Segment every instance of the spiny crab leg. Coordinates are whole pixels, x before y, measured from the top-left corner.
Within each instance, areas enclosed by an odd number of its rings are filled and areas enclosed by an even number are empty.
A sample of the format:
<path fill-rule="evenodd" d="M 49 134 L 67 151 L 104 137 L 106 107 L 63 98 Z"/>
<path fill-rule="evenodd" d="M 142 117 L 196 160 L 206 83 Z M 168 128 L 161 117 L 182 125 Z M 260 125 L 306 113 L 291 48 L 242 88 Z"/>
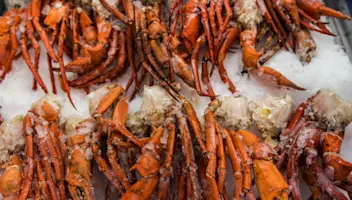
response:
<path fill-rule="evenodd" d="M 187 117 L 187 118 L 189 121 L 198 143 L 202 152 L 202 154 L 206 154 L 207 152 L 207 151 L 203 138 L 203 134 L 199 120 L 195 111 L 192 105 L 186 98 L 182 98 L 181 100 L 183 108 Z"/>
<path fill-rule="evenodd" d="M 247 149 L 244 143 L 241 138 L 243 137 L 239 135 L 239 134 L 232 130 L 230 132 L 231 138 L 234 144 L 234 145 L 238 152 L 243 164 L 242 163 L 243 169 L 243 189 L 245 194 L 251 191 L 252 187 L 252 178 L 251 167 L 248 154 L 247 151 Z"/>
<path fill-rule="evenodd" d="M 124 190 L 117 177 L 112 170 L 107 162 L 102 156 L 100 146 L 101 148 L 101 133 L 97 132 L 98 133 L 93 133 L 93 136 L 91 141 L 91 145 L 94 158 L 95 162 L 97 163 L 100 168 L 100 171 L 105 174 L 105 175 L 110 182 L 111 183 L 120 191 L 124 191 Z"/>
<path fill-rule="evenodd" d="M 51 47 L 49 39 L 45 31 L 41 25 L 39 21 L 40 21 L 40 16 L 41 12 L 42 0 L 32 0 L 31 4 L 30 4 L 32 7 L 32 13 L 33 21 L 32 19 L 33 24 L 39 35 L 44 44 L 45 48 L 47 49 L 48 53 L 53 61 L 56 62 L 58 62 L 58 58 L 55 53 L 52 46 Z"/>
<path fill-rule="evenodd" d="M 170 184 L 170 179 L 172 171 L 171 170 L 173 158 L 175 150 L 176 131 L 175 120 L 174 118 L 173 121 L 171 121 L 166 125 L 168 133 L 167 143 L 166 150 L 166 157 L 162 166 L 161 167 L 160 171 L 161 175 L 159 182 L 158 193 L 158 199 L 162 200 L 166 200 L 167 198 L 168 193 Z"/>
<path fill-rule="evenodd" d="M 217 153 L 218 162 L 217 165 L 218 183 L 218 187 L 219 191 L 223 198 L 226 198 L 227 196 L 225 185 L 225 180 L 227 172 L 226 165 L 226 161 L 225 150 L 224 146 L 223 137 L 219 126 L 216 122 L 216 129 L 218 142 Z"/>
<path fill-rule="evenodd" d="M 186 169 L 185 170 L 189 173 L 188 177 L 190 178 L 189 182 L 191 185 L 192 193 L 191 195 L 193 199 L 201 199 L 201 196 L 200 191 L 201 191 L 197 176 L 197 166 L 196 168 L 194 153 L 191 139 L 187 124 L 184 117 L 182 116 L 177 116 L 177 122 L 181 136 L 181 141 L 183 148 L 183 154 L 185 158 L 186 165 Z"/>
<path fill-rule="evenodd" d="M 216 134 L 215 121 L 213 111 L 208 108 L 205 110 L 205 114 L 204 119 L 206 124 L 205 125 L 206 146 L 207 152 L 208 164 L 207 162 L 206 174 L 207 180 L 211 191 L 211 195 L 213 199 L 220 199 L 219 189 L 218 188 L 216 180 L 216 170 L 217 158 L 216 154 L 217 150 L 216 139 L 217 135 Z"/>
<path fill-rule="evenodd" d="M 71 102 L 72 106 L 76 109 L 71 97 L 70 88 L 67 79 L 65 71 L 65 69 L 63 57 L 64 52 L 63 49 L 63 45 L 66 38 L 66 24 L 68 20 L 68 16 L 64 16 L 61 23 L 60 33 L 59 37 L 58 48 L 58 58 L 60 69 L 60 74 L 61 72 L 63 90 L 66 92 L 70 102 Z M 67 13 L 68 11 L 70 9 L 67 9 Z"/>
<path fill-rule="evenodd" d="M 30 59 L 30 57 L 27 48 L 27 44 L 26 46 L 27 40 L 26 34 L 24 31 L 21 35 L 21 40 L 20 38 L 21 44 L 22 53 L 24 58 L 24 59 L 27 64 L 27 65 L 31 71 L 34 77 L 45 93 L 48 93 L 48 91 L 41 77 L 38 73 L 38 72 Z"/>
<path fill-rule="evenodd" d="M 233 144 L 230 133 L 225 129 L 222 129 L 221 132 L 226 136 L 225 140 L 226 152 L 231 162 L 233 173 L 235 177 L 235 184 L 234 195 L 234 199 L 241 199 L 241 193 L 243 189 L 243 177 L 241 165 L 241 159 L 238 154 Z"/>
<path fill-rule="evenodd" d="M 35 165 L 34 160 L 34 155 L 33 150 L 34 152 L 33 143 L 33 135 L 34 131 L 32 127 L 32 124 L 31 119 L 29 115 L 26 115 L 24 119 L 24 124 L 23 126 L 26 138 L 25 137 L 26 149 L 26 153 L 28 168 L 23 185 L 19 199 L 23 200 L 27 199 L 28 194 L 30 189 L 31 189 L 31 185 L 33 180 L 34 170 Z"/>

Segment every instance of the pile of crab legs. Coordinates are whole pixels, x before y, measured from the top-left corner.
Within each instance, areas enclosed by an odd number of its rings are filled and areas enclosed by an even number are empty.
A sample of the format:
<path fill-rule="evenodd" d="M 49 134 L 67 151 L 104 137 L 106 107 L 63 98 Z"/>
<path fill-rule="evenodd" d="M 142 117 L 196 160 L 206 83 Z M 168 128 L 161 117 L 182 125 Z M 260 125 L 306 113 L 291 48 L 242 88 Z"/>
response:
<path fill-rule="evenodd" d="M 0 178 L 0 192 L 5 199 L 25 199 L 31 197 L 49 199 L 94 199 L 94 188 L 92 182 L 92 159 L 97 164 L 99 169 L 109 181 L 108 186 L 116 187 L 121 199 L 166 199 L 170 198 L 183 199 L 229 199 L 224 180 L 229 176 L 226 163 L 231 164 L 235 184 L 233 199 L 256 199 L 253 186 L 254 183 L 262 199 L 302 199 L 297 182 L 300 170 L 304 178 L 311 188 L 313 199 L 319 199 L 326 195 L 336 199 L 348 199 L 337 187 L 342 188 L 350 193 L 350 175 L 352 164 L 344 160 L 339 154 L 340 148 L 343 138 L 343 128 L 352 121 L 352 104 L 331 91 L 322 90 L 301 104 L 291 118 L 292 104 L 288 98 L 286 106 L 282 106 L 282 99 L 279 98 L 280 106 L 266 107 L 258 113 L 269 112 L 273 113 L 265 120 L 278 121 L 270 117 L 276 113 L 287 113 L 278 117 L 287 117 L 288 126 L 280 128 L 281 132 L 278 144 L 274 145 L 261 141 L 257 135 L 248 131 L 254 121 L 261 130 L 270 130 L 271 125 L 255 118 L 255 109 L 250 108 L 247 99 L 243 96 L 219 97 L 210 103 L 204 113 L 204 124 L 203 128 L 192 105 L 183 96 L 178 96 L 179 102 L 175 101 L 161 86 L 145 87 L 143 104 L 139 112 L 128 115 L 128 104 L 122 87 L 117 85 L 107 85 L 89 94 L 88 101 L 91 115 L 89 119 L 78 116 L 71 116 L 63 125 L 59 126 L 60 98 L 54 95 L 48 95 L 34 103 L 31 110 L 22 119 L 20 129 L 8 128 L 1 128 L 2 136 L 9 134 L 6 130 L 15 130 L 24 137 L 22 147 L 10 149 L 7 161 L 1 165 L 4 170 Z M 322 144 L 323 169 L 318 162 L 319 144 Z M 161 106 L 165 106 L 158 110 L 148 109 L 153 105 Z M 282 165 L 286 159 L 287 166 Z M 299 170 L 298 163 L 303 167 Z M 238 111 L 234 116 L 232 111 Z"/>
<path fill-rule="evenodd" d="M 45 93 L 49 92 L 38 72 L 40 53 L 38 38 L 42 41 L 47 52 L 48 66 L 53 94 L 57 93 L 54 72 L 58 72 L 62 89 L 67 93 L 71 103 L 70 86 L 88 90 L 89 86 L 115 79 L 129 67 L 132 74 L 126 88 L 127 92 L 133 83 L 135 88 L 131 96 L 132 100 L 140 89 L 146 75 L 150 74 L 149 85 L 153 85 L 154 79 L 163 86 L 176 91 L 174 83 L 176 74 L 187 84 L 195 89 L 199 95 L 209 96 L 214 100 L 215 94 L 209 81 L 216 65 L 223 82 L 227 84 L 232 93 L 236 92 L 235 86 L 228 76 L 223 62 L 233 42 L 239 38 L 241 46 L 243 63 L 249 74 L 266 84 L 303 90 L 274 69 L 262 65 L 283 47 L 296 51 L 302 61 L 310 63 L 316 47 L 308 29 L 326 34 L 333 35 L 319 18 L 324 15 L 345 19 L 351 18 L 324 6 L 319 0 L 241 0 L 233 2 L 226 0 L 211 1 L 197 0 L 175 0 L 171 6 L 161 1 L 137 1 L 125 0 L 119 1 L 95 0 L 87 1 L 33 0 L 24 8 L 13 8 L 0 17 L 0 50 L 1 56 L 0 65 L 3 66 L 2 80 L 11 69 L 12 60 L 23 57 L 34 77 L 33 90 L 39 84 Z M 208 91 L 203 92 L 198 70 L 198 61 L 201 50 L 206 43 L 207 48 L 203 57 L 201 79 Z M 74 79 L 67 80 L 66 75 L 70 71 L 78 76 Z M 28 51 L 31 46 L 34 50 L 34 63 Z M 68 63 L 64 63 L 64 54 L 73 59 Z M 213 64 L 209 74 L 208 60 Z M 58 62 L 59 68 L 54 68 L 52 62 Z M 21 36 L 19 43 L 16 34 L 19 30 Z M 16 55 L 20 45 L 22 51 Z M 263 40 L 265 44 L 255 44 Z M 111 66 L 116 58 L 116 66 Z M 169 26 L 164 22 L 169 20 Z M 54 47 L 57 43 L 57 53 Z M 167 15 L 162 15 L 166 11 Z"/>

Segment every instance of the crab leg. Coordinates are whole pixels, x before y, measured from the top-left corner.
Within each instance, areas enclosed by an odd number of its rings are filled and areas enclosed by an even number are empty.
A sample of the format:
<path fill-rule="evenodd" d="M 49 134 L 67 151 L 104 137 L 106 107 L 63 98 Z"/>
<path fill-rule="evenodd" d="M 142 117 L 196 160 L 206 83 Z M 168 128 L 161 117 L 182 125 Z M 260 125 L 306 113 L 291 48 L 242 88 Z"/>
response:
<path fill-rule="evenodd" d="M 23 200 L 27 199 L 28 194 L 32 184 L 34 172 L 34 168 L 35 166 L 34 162 L 33 143 L 33 131 L 32 126 L 31 119 L 29 115 L 26 115 L 24 119 L 23 127 L 25 134 L 25 138 L 27 163 L 28 167 L 26 176 L 24 181 L 19 199 Z"/>
<path fill-rule="evenodd" d="M 61 23 L 61 27 L 60 32 L 58 46 L 58 58 L 62 80 L 63 90 L 66 92 L 70 102 L 71 102 L 72 106 L 76 109 L 71 97 L 69 84 L 68 83 L 65 71 L 65 69 L 63 57 L 63 45 L 66 38 L 66 28 L 67 16 L 64 16 Z"/>
<path fill-rule="evenodd" d="M 200 124 L 199 120 L 195 111 L 192 105 L 186 98 L 182 98 L 182 105 L 188 120 L 189 120 L 190 124 L 195 135 L 197 139 L 197 141 L 203 154 L 205 154 L 207 152 L 205 144 L 203 138 L 203 133 Z"/>
<path fill-rule="evenodd" d="M 166 150 L 166 154 L 164 162 L 160 170 L 161 174 L 160 181 L 159 179 L 158 195 L 158 199 L 161 200 L 166 200 L 168 196 L 168 193 L 170 185 L 170 177 L 172 173 L 171 169 L 175 148 L 176 132 L 175 121 L 171 121 L 167 124 L 168 136 Z"/>
<path fill-rule="evenodd" d="M 185 169 L 188 173 L 190 178 L 189 182 L 190 182 L 192 190 L 192 198 L 195 199 L 201 199 L 200 189 L 200 185 L 198 181 L 197 170 L 197 166 L 196 168 L 194 153 L 191 139 L 187 124 L 185 118 L 182 116 L 177 116 L 177 121 L 181 137 L 181 141 L 183 148 L 183 154 L 185 158 L 186 165 L 186 169 Z"/>
<path fill-rule="evenodd" d="M 215 56 L 218 56 L 218 53 L 220 42 L 221 41 L 229 23 L 233 15 L 233 13 L 229 0 L 217 0 L 216 10 L 218 22 L 219 24 L 219 32 L 215 40 Z M 224 22 L 221 13 L 222 8 L 222 4 L 224 4 L 227 16 L 226 17 Z"/>
<path fill-rule="evenodd" d="M 111 140 L 111 136 L 108 136 L 108 148 L 107 152 L 109 161 L 111 165 L 112 169 L 117 176 L 122 185 L 124 186 L 127 191 L 131 186 L 129 182 L 126 174 L 116 159 L 117 157 L 117 153 L 115 149 L 113 148 Z M 115 110 L 114 110 L 112 119 L 122 124 L 125 124 L 127 116 L 128 108 L 128 104 L 126 101 L 125 97 L 121 98 L 123 99 L 120 99 L 115 107 Z"/>
<path fill-rule="evenodd" d="M 295 139 L 295 141 L 292 146 L 290 152 L 288 156 L 287 171 L 288 182 L 292 188 L 291 192 L 293 200 L 294 199 L 300 199 L 302 198 L 300 192 L 298 182 L 298 163 L 299 159 L 303 152 L 300 148 L 301 148 L 302 144 L 305 147 L 310 140 L 311 140 L 312 136 L 317 135 L 319 134 L 319 130 L 318 130 L 313 127 L 305 127 L 301 132 L 299 136 Z"/>
<path fill-rule="evenodd" d="M 214 100 L 215 98 L 215 94 L 213 90 L 212 85 L 211 86 L 208 70 L 208 66 L 209 56 L 208 51 L 207 51 L 204 56 L 202 62 L 202 73 L 201 78 L 202 76 L 202 81 L 207 87 L 207 92 L 209 95 L 211 100 Z"/>
<path fill-rule="evenodd" d="M 100 147 L 101 145 L 101 133 L 93 133 L 93 136 L 91 142 L 92 150 L 95 162 L 97 163 L 101 172 L 104 173 L 107 178 L 118 190 L 123 191 L 125 191 L 124 190 L 119 181 L 117 177 L 111 169 L 108 164 L 102 156 Z"/>
<path fill-rule="evenodd" d="M 72 52 L 72 56 L 75 61 L 77 59 L 79 55 L 80 41 L 78 30 L 79 29 L 78 20 L 78 13 L 77 8 L 74 8 L 72 12 L 72 33 L 73 37 Z"/>
<path fill-rule="evenodd" d="M 107 156 L 110 164 L 114 173 L 117 177 L 125 189 L 126 190 L 128 190 L 131 186 L 129 182 L 126 174 L 120 165 L 117 161 L 117 153 L 111 143 L 111 139 L 108 139 L 107 146 Z M 111 136 L 109 133 L 108 137 L 110 138 Z"/>
<path fill-rule="evenodd" d="M 53 178 L 51 166 L 48 159 L 49 159 L 49 153 L 48 155 L 49 150 L 46 139 L 45 138 L 45 134 L 44 137 L 43 136 L 39 136 L 39 150 L 41 154 L 42 156 L 43 154 L 43 160 L 42 160 L 44 167 L 45 173 L 49 188 L 51 196 L 51 197 L 53 200 L 57 200 L 58 199 L 57 194 L 58 190 L 54 181 Z M 39 135 L 47 133 L 49 132 L 49 129 L 48 125 L 44 125 L 42 126 L 38 124 L 36 124 L 35 128 L 37 132 L 38 136 Z M 40 133 L 43 132 L 45 133 Z"/>
<path fill-rule="evenodd" d="M 35 68 L 35 67 L 32 62 L 31 63 L 30 57 L 28 52 L 26 42 L 27 44 L 27 39 L 24 31 L 21 35 L 21 46 L 22 52 L 24 59 L 27 64 L 27 65 L 31 71 L 34 77 L 37 81 L 38 83 L 42 88 L 45 93 L 48 93 L 48 91 L 42 79 Z"/>
<path fill-rule="evenodd" d="M 28 19 L 31 14 L 31 4 L 29 4 L 27 11 L 26 27 L 26 31 L 27 35 L 31 42 L 33 49 L 34 47 L 35 53 L 35 60 L 34 65 L 36 70 L 38 71 L 39 60 L 40 56 L 40 47 L 33 33 L 34 33 L 34 28 L 31 20 L 29 19 Z M 32 89 L 36 90 L 37 88 L 37 83 L 35 79 L 34 80 Z"/>
<path fill-rule="evenodd" d="M 216 181 L 216 165 L 217 161 L 216 152 L 217 151 L 216 138 L 215 122 L 214 115 L 211 109 L 207 108 L 205 111 L 205 117 L 204 115 L 205 125 L 206 144 L 208 163 L 207 162 L 206 174 L 207 180 L 211 191 L 211 195 L 213 199 L 220 199 L 220 196 L 218 187 Z"/>
<path fill-rule="evenodd" d="M 251 167 L 248 155 L 245 144 L 244 143 L 241 139 L 241 136 L 237 133 L 236 132 L 231 130 L 230 132 L 231 138 L 234 144 L 234 145 L 238 152 L 240 157 L 241 157 L 243 169 L 243 189 L 245 193 L 247 193 L 251 190 L 252 186 L 252 178 Z"/>
<path fill-rule="evenodd" d="M 234 40 L 238 38 L 239 30 L 238 28 L 231 28 L 227 31 L 225 39 L 221 45 L 219 49 L 217 60 L 218 62 L 218 68 L 220 76 L 223 82 L 228 85 L 229 89 L 232 93 L 235 93 L 236 92 L 236 88 L 228 76 L 225 68 L 223 62 L 230 47 Z"/>
<path fill-rule="evenodd" d="M 182 169 L 180 170 L 180 174 L 178 178 L 177 191 L 177 200 L 182 200 L 187 199 L 186 188 L 185 190 L 186 186 L 186 173 L 182 170 L 186 168 L 183 160 L 182 162 Z"/>
<path fill-rule="evenodd" d="M 338 200 L 346 200 L 348 199 L 342 192 L 337 189 L 334 185 L 326 176 L 321 168 L 318 163 L 317 156 L 317 150 L 316 150 L 312 148 L 307 148 L 305 149 L 306 161 L 307 167 L 309 171 L 316 179 L 316 184 L 325 189 L 325 190 L 329 195 L 331 197 Z"/>
<path fill-rule="evenodd" d="M 127 28 L 127 52 L 130 66 L 131 68 L 133 78 L 134 77 L 135 82 L 135 86 L 139 91 L 139 85 L 136 68 L 135 63 L 133 44 L 134 33 L 133 26 L 133 22 L 130 22 Z M 130 21 L 131 21 L 134 19 L 135 15 L 135 11 L 133 7 L 132 0 L 122 0 L 123 6 L 125 10 L 126 14 Z"/>
<path fill-rule="evenodd" d="M 58 62 L 58 58 L 55 53 L 52 46 L 51 47 L 49 39 L 45 31 L 41 25 L 39 21 L 40 21 L 41 8 L 42 4 L 42 0 L 32 0 L 31 5 L 32 13 L 33 21 L 32 19 L 33 24 L 39 35 L 44 44 L 45 48 L 47 49 L 48 53 L 53 61 L 56 62 Z"/>
<path fill-rule="evenodd" d="M 311 16 L 316 19 L 319 19 L 321 15 L 329 16 L 333 17 L 338 18 L 350 20 L 352 19 L 349 16 L 345 15 L 342 13 L 325 6 L 323 3 L 317 0 L 297 0 L 297 3 L 299 7 Z"/>
<path fill-rule="evenodd" d="M 62 160 L 58 157 L 57 148 L 54 144 L 53 137 L 52 139 L 51 132 L 52 134 L 51 130 L 47 130 L 47 136 L 46 134 L 47 139 L 47 143 L 50 154 L 54 167 L 55 173 L 55 177 L 58 184 L 60 199 L 66 199 L 66 195 L 64 181 L 63 174 L 64 170 L 61 161 Z"/>
<path fill-rule="evenodd" d="M 236 151 L 232 141 L 230 133 L 225 129 L 221 129 L 222 133 L 226 136 L 225 140 L 226 152 L 229 157 L 230 161 L 231 161 L 233 173 L 235 177 L 235 181 L 234 198 L 232 199 L 241 199 L 241 193 L 243 189 L 243 176 L 241 166 L 241 159 Z"/>
<path fill-rule="evenodd" d="M 12 65 L 12 60 L 13 60 L 15 56 L 19 45 L 18 46 L 18 41 L 16 35 L 16 31 L 18 27 L 18 25 L 16 21 L 10 28 L 10 33 L 11 49 L 9 57 L 6 62 L 4 66 L 4 70 L 1 76 L 0 81 L 4 79 L 7 73 L 11 71 Z"/>
<path fill-rule="evenodd" d="M 36 166 L 38 175 L 39 183 L 39 187 L 45 199 L 50 199 L 50 195 L 49 186 L 48 188 L 47 182 L 45 178 L 45 174 L 44 176 L 42 165 L 41 162 L 42 161 L 36 160 Z"/>
<path fill-rule="evenodd" d="M 195 82 L 195 88 L 198 94 L 202 96 L 206 96 L 202 90 L 201 85 L 199 78 L 199 74 L 198 69 L 199 65 L 198 64 L 199 55 L 199 51 L 206 41 L 206 35 L 204 32 L 197 40 L 195 46 L 192 53 L 191 62 L 192 69 L 193 75 Z"/>
<path fill-rule="evenodd" d="M 225 180 L 227 172 L 226 167 L 226 159 L 224 145 L 222 134 L 220 128 L 218 124 L 215 124 L 215 128 L 216 128 L 218 144 L 217 151 L 217 155 L 218 161 L 217 165 L 218 183 L 218 187 L 219 191 L 222 196 L 222 197 L 227 196 L 225 186 Z"/>

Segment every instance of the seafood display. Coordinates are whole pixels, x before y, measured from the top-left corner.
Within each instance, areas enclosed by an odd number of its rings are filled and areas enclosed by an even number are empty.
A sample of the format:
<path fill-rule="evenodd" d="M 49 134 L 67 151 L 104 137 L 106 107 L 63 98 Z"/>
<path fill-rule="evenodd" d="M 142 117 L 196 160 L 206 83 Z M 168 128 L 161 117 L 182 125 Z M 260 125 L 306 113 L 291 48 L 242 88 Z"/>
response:
<path fill-rule="evenodd" d="M 61 87 L 74 106 L 71 96 L 70 87 L 82 88 L 88 91 L 89 87 L 111 80 L 116 80 L 124 73 L 131 72 L 131 76 L 127 84 L 126 91 L 134 84 L 134 88 L 130 100 L 140 91 L 146 77 L 149 73 L 149 85 L 154 85 L 154 80 L 167 89 L 176 92 L 175 75 L 182 79 L 187 85 L 196 90 L 199 95 L 214 98 L 217 92 L 213 90 L 210 79 L 216 67 L 221 78 L 232 93 L 236 93 L 236 86 L 227 75 L 224 59 L 233 47 L 233 42 L 239 39 L 242 53 L 242 60 L 246 71 L 254 78 L 266 85 L 304 90 L 276 70 L 263 65 L 283 47 L 296 52 L 302 62 L 309 63 L 313 58 L 316 46 L 308 30 L 334 36 L 320 19 L 321 16 L 328 16 L 344 19 L 351 19 L 347 16 L 327 7 L 318 0 L 297 0 L 291 1 L 267 0 L 211 1 L 175 0 L 170 2 L 156 1 L 138 1 L 126 0 L 122 1 L 92 0 L 83 1 L 33 0 L 19 3 L 9 2 L 13 7 L 0 17 L 1 30 L 0 35 L 1 46 L 0 50 L 1 56 L 0 65 L 2 69 L 1 80 L 11 71 L 12 61 L 23 57 L 34 77 L 32 89 L 36 90 L 38 84 L 46 94 L 49 91 L 38 71 L 40 55 L 39 39 L 43 43 L 47 53 L 47 62 L 51 83 L 51 92 L 56 94 L 55 73 L 59 76 Z M 200 58 L 202 59 L 201 78 L 198 71 Z M 29 52 L 30 48 L 34 48 L 34 59 Z M 77 76 L 67 78 L 67 73 L 73 73 Z M 68 63 L 64 57 L 72 58 Z M 206 92 L 202 90 L 202 85 L 206 86 Z M 211 69 L 207 68 L 210 61 Z M 202 56 L 203 48 L 206 52 Z M 55 68 L 53 62 L 58 64 Z"/>
<path fill-rule="evenodd" d="M 40 88 L 45 94 L 19 115 L 7 120 L 8 112 L 1 111 L 5 119 L 0 116 L 0 199 L 75 199 L 162 199 L 243 199 L 284 200 L 305 198 L 300 183 L 303 179 L 310 188 L 311 199 L 334 199 L 343 200 L 352 198 L 351 164 L 340 155 L 346 127 L 352 122 L 352 102 L 344 99 L 331 90 L 321 89 L 307 92 L 315 94 L 299 104 L 288 93 L 277 95 L 269 91 L 265 98 L 247 98 L 248 93 L 239 92 L 227 72 L 230 66 L 225 66 L 225 59 L 238 48 L 243 66 L 242 73 L 248 73 L 250 79 L 255 79 L 261 86 L 302 91 L 304 87 L 290 80 L 283 74 L 265 64 L 281 50 L 292 51 L 303 64 L 312 62 L 318 48 L 310 31 L 330 36 L 335 36 L 320 17 L 325 16 L 348 20 L 352 18 L 325 6 L 320 0 L 216 0 L 212 1 L 198 0 L 149 1 L 141 0 L 38 0 L 8 1 L 9 10 L 0 19 L 0 82 L 15 73 L 12 66 L 15 60 L 22 59 L 32 74 L 29 80 L 32 91 Z M 62 90 L 67 96 L 68 101 L 76 109 L 72 88 L 85 90 L 89 114 L 79 113 L 67 116 L 67 108 L 63 109 L 64 98 L 58 96 Z M 213 72 L 218 69 L 219 81 L 229 89 L 231 96 L 224 96 L 217 86 L 213 88 Z M 185 92 L 184 87 L 188 87 L 198 95 L 206 108 L 199 109 L 196 101 Z M 138 94 L 142 99 L 140 108 L 130 106 Z M 115 83 L 124 76 L 125 87 Z M 46 57 L 45 66 L 40 63 L 44 53 Z M 46 78 L 50 79 L 50 88 L 45 84 Z M 6 87 L 10 87 L 12 82 L 5 82 Z M 48 73 L 43 75 L 43 66 Z"/>
<path fill-rule="evenodd" d="M 297 179 L 302 176 L 311 188 L 313 200 L 329 196 L 336 199 L 348 199 L 338 188 L 345 190 L 351 195 L 349 178 L 352 170 L 352 164 L 344 160 L 339 154 L 344 134 L 344 129 L 352 120 L 352 103 L 343 99 L 332 91 L 323 89 L 306 101 L 301 103 L 294 113 L 295 102 L 287 95 L 280 97 L 268 96 L 261 101 L 250 101 L 244 96 L 238 95 L 215 98 L 204 111 L 203 120 L 199 118 L 190 102 L 184 96 L 178 96 L 178 102 L 159 85 L 144 88 L 142 105 L 138 112 L 129 113 L 124 89 L 120 86 L 109 84 L 90 93 L 87 98 L 91 117 L 71 116 L 61 124 L 60 117 L 61 99 L 54 95 L 47 95 L 35 102 L 24 117 L 19 116 L 10 121 L 3 122 L 0 129 L 1 159 L 0 193 L 4 199 L 39 199 L 96 199 L 95 193 L 99 188 L 93 185 L 93 165 L 97 165 L 100 173 L 107 178 L 109 187 L 117 188 L 118 199 L 256 199 L 258 193 L 261 199 L 302 199 Z M 250 130 L 253 124 L 257 125 L 265 141 Z M 230 177 L 234 177 L 234 184 L 228 185 L 226 180 Z M 321 151 L 322 165 L 317 161 Z M 110 196 L 111 190 L 106 190 L 106 199 Z"/>

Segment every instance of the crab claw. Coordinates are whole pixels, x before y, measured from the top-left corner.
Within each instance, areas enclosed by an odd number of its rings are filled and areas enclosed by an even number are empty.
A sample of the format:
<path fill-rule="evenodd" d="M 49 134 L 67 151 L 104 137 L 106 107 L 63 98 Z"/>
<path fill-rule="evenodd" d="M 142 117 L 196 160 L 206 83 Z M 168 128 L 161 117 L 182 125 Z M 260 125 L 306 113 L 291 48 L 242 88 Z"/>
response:
<path fill-rule="evenodd" d="M 255 48 L 256 35 L 253 30 L 246 30 L 240 33 L 240 39 L 242 50 L 242 59 L 243 63 L 246 68 L 256 68 L 258 64 L 259 59 L 262 55 L 262 53 L 257 52 Z"/>
<path fill-rule="evenodd" d="M 260 67 L 252 69 L 249 70 L 250 74 L 260 82 L 262 82 L 264 84 L 271 86 L 289 88 L 287 89 L 305 90 L 304 88 L 300 87 L 288 79 L 279 72 L 269 67 L 263 66 Z"/>
<path fill-rule="evenodd" d="M 323 15 L 326 16 L 330 16 L 332 17 L 350 20 L 352 19 L 348 16 L 342 13 L 330 8 L 325 6 L 321 1 L 317 0 L 297 0 L 297 3 L 299 7 L 313 17 L 313 18 L 318 19 Z"/>
<path fill-rule="evenodd" d="M 288 200 L 288 186 L 283 176 L 274 164 L 273 160 L 276 156 L 276 152 L 267 144 L 260 141 L 258 137 L 254 134 L 248 131 L 241 130 L 237 133 L 242 136 L 244 142 L 248 147 L 253 149 L 252 157 L 253 167 L 256 185 L 260 194 L 261 199 L 273 199 Z"/>
<path fill-rule="evenodd" d="M 130 199 L 149 199 L 156 187 L 158 183 L 159 179 L 159 172 L 161 163 L 160 162 L 159 157 L 161 154 L 161 138 L 163 134 L 163 128 L 158 128 L 155 132 L 149 142 L 142 149 L 142 155 L 137 162 L 130 170 L 137 170 L 142 177 L 141 179 L 129 188 L 121 199 L 123 200 Z"/>

